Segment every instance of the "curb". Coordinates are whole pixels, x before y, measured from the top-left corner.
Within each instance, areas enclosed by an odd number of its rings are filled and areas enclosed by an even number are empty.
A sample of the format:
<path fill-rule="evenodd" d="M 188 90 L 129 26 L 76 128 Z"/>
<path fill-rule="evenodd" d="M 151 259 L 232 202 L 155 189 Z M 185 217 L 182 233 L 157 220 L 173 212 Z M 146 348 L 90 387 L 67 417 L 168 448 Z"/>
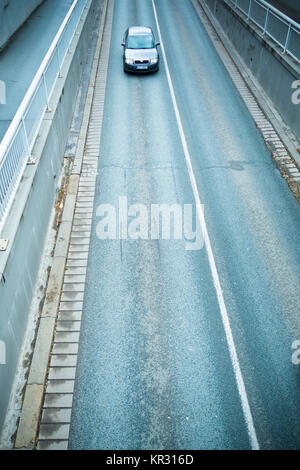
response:
<path fill-rule="evenodd" d="M 79 177 L 92 102 L 95 80 L 100 54 L 107 9 L 108 0 L 104 0 L 98 39 L 94 56 L 87 98 L 74 163 L 77 172 L 69 177 L 67 193 L 56 243 L 52 267 L 50 272 L 45 301 L 39 323 L 28 380 L 26 386 L 14 448 L 19 449 L 34 449 L 37 437 L 39 422 L 47 376 L 50 354 L 53 342 L 64 274 L 71 234 L 72 225 L 79 183 Z"/>
<path fill-rule="evenodd" d="M 62 294 L 60 299 L 55 334 L 51 354 L 46 387 L 44 393 L 40 422 L 36 444 L 36 450 L 68 450 L 71 425 L 72 408 L 75 383 L 82 315 L 87 273 L 87 269 L 96 184 L 97 170 L 100 157 L 100 152 L 105 95 L 108 69 L 114 4 L 114 0 L 110 0 L 107 5 L 105 26 L 103 31 L 102 50 L 99 62 L 95 61 L 96 68 L 91 76 L 91 87 L 87 107 L 91 107 L 90 113 L 86 112 L 85 116 L 87 125 L 84 155 L 79 155 L 73 172 L 81 170 L 70 241 L 67 254 L 66 269 L 61 289 Z"/>

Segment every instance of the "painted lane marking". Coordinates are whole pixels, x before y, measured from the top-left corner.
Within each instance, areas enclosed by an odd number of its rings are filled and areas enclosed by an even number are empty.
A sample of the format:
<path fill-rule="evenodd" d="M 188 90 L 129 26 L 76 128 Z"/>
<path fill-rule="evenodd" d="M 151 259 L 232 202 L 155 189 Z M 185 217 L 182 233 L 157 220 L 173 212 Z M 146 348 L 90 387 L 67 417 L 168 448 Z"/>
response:
<path fill-rule="evenodd" d="M 259 445 L 251 411 L 243 378 L 234 342 L 227 310 L 225 303 L 213 253 L 210 240 L 198 191 L 195 177 L 192 166 L 191 159 L 176 99 L 173 85 L 169 69 L 163 41 L 162 38 L 157 12 L 154 0 L 152 0 L 152 4 L 164 62 L 165 66 L 167 79 L 177 123 L 188 171 L 196 205 L 197 214 L 199 218 L 203 232 L 203 236 L 208 256 L 209 263 L 216 292 L 221 315 L 231 360 L 240 397 L 243 412 L 247 427 L 248 434 L 252 450 L 259 450 Z"/>

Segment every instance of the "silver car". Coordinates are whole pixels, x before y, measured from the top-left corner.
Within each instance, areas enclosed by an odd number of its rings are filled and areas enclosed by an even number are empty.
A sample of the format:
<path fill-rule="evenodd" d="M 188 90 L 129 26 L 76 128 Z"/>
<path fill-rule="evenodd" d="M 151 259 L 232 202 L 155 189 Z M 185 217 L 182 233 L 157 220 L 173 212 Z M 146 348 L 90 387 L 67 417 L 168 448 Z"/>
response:
<path fill-rule="evenodd" d="M 135 72 L 140 73 L 151 72 L 155 72 L 159 70 L 159 54 L 157 48 L 160 44 L 155 42 L 154 34 L 150 27 L 136 26 L 132 26 L 127 29 L 125 33 L 122 45 L 124 50 L 123 55 L 123 60 L 124 72 Z"/>

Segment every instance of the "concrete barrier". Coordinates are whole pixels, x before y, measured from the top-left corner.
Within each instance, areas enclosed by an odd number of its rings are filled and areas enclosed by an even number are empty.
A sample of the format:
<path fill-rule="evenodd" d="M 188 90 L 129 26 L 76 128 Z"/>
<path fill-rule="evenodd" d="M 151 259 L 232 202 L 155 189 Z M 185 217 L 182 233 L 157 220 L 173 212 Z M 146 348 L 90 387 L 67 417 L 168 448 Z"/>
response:
<path fill-rule="evenodd" d="M 227 3 L 222 0 L 199 0 L 200 4 L 206 4 L 245 64 L 252 73 L 268 96 L 279 113 L 298 139 L 300 139 L 300 105 L 296 103 L 292 98 L 295 94 L 295 81 L 300 79 L 300 65 L 291 58 L 281 53 L 278 46 L 262 34 L 253 24 L 249 24 L 240 12 L 233 10 Z"/>
<path fill-rule="evenodd" d="M 81 21 L 65 60 L 50 103 L 51 112 L 46 114 L 42 124 L 38 138 L 33 151 L 37 164 L 27 166 L 14 203 L 6 224 L 2 232 L 9 241 L 8 249 L 0 254 L 0 338 L 5 354 L 5 364 L 0 365 L 0 432 L 4 421 L 26 328 L 28 321 L 28 316 L 43 250 L 51 213 L 57 194 L 57 184 L 61 170 L 68 133 L 71 122 L 75 104 L 75 100 L 82 75 L 83 65 L 86 59 L 95 18 L 96 8 L 99 0 L 89 0 Z"/>
<path fill-rule="evenodd" d="M 0 49 L 3 47 L 13 34 L 17 31 L 33 12 L 44 0 L 0 0 Z"/>

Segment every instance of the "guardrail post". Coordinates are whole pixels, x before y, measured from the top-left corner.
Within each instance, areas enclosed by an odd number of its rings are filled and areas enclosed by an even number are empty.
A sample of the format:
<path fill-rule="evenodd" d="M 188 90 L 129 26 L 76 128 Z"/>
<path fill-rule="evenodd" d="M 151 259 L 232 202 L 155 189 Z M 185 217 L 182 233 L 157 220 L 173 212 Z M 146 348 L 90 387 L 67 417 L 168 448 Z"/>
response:
<path fill-rule="evenodd" d="M 264 28 L 263 34 L 265 34 L 267 29 L 268 24 L 269 14 L 270 9 L 268 8 L 267 7 L 267 11 L 266 18 Z"/>
<path fill-rule="evenodd" d="M 289 28 L 288 30 L 285 44 L 284 49 L 284 51 L 282 52 L 286 53 L 290 37 L 291 29 L 291 23 L 289 24 Z"/>
<path fill-rule="evenodd" d="M 59 71 L 59 78 L 62 78 L 61 69 L 61 63 L 59 51 L 58 44 L 56 44 L 56 48 L 57 56 Z"/>
<path fill-rule="evenodd" d="M 49 106 L 49 97 L 47 85 L 46 81 L 45 72 L 43 72 L 43 80 L 45 92 L 47 104 L 47 111 L 51 111 L 50 107 Z"/>
<path fill-rule="evenodd" d="M 252 6 L 252 0 L 250 0 L 249 4 L 248 15 L 248 20 L 249 22 Z"/>
<path fill-rule="evenodd" d="M 31 156 L 30 146 L 29 143 L 28 136 L 26 128 L 24 116 L 22 116 L 22 125 L 24 133 L 25 141 L 26 151 L 27 149 L 27 156 L 29 160 Z"/>

